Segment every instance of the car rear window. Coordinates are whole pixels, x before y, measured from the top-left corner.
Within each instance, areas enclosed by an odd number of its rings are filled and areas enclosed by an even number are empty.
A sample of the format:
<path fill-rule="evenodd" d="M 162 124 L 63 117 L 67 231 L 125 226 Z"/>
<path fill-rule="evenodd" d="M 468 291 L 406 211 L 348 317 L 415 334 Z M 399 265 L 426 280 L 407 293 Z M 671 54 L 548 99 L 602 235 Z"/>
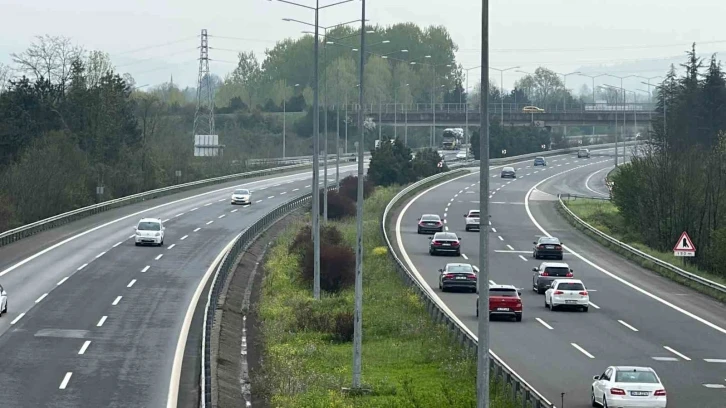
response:
<path fill-rule="evenodd" d="M 564 267 L 546 267 L 544 272 L 547 272 L 549 276 L 555 276 L 562 277 L 567 276 L 568 272 L 569 274 L 569 269 Z"/>
<path fill-rule="evenodd" d="M 542 244 L 555 244 L 559 245 L 560 243 L 559 239 L 551 237 L 543 237 L 539 239 L 539 242 Z"/>
<path fill-rule="evenodd" d="M 137 229 L 139 230 L 150 231 L 160 231 L 160 224 L 155 222 L 140 222 L 138 225 Z"/>
<path fill-rule="evenodd" d="M 557 287 L 558 290 L 579 291 L 585 290 L 584 289 L 584 285 L 580 283 L 560 283 Z"/>
<path fill-rule="evenodd" d="M 489 291 L 490 296 L 511 297 L 518 297 L 518 293 L 515 289 L 503 288 L 490 288 Z"/>
<path fill-rule="evenodd" d="M 472 266 L 468 265 L 449 265 L 447 268 L 447 272 L 456 273 L 473 273 L 474 271 Z"/>
<path fill-rule="evenodd" d="M 628 383 L 658 383 L 656 376 L 652 372 L 646 371 L 618 371 L 616 374 L 615 382 Z"/>
<path fill-rule="evenodd" d="M 425 215 L 420 219 L 423 221 L 438 221 L 440 218 L 436 215 Z"/>
<path fill-rule="evenodd" d="M 440 233 L 435 235 L 434 239 L 439 240 L 458 240 L 458 238 L 455 234 L 449 233 Z"/>
<path fill-rule="evenodd" d="M 470 217 L 479 217 L 480 215 L 480 211 L 471 211 L 469 214 Z"/>

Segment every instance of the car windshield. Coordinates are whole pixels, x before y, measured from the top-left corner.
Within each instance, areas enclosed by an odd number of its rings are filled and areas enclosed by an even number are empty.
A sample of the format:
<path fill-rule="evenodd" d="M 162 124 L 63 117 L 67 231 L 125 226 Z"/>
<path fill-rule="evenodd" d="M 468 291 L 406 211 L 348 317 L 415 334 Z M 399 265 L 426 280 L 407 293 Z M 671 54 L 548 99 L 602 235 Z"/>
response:
<path fill-rule="evenodd" d="M 490 296 L 509 297 L 518 297 L 518 294 L 516 290 L 512 288 L 490 288 L 489 291 Z"/>
<path fill-rule="evenodd" d="M 550 237 L 543 237 L 539 239 L 539 243 L 544 244 L 555 244 L 559 245 L 561 243 L 560 242 L 558 238 Z"/>
<path fill-rule="evenodd" d="M 439 221 L 440 219 L 438 215 L 423 215 L 421 218 L 422 221 Z"/>
<path fill-rule="evenodd" d="M 474 271 L 472 265 L 463 264 L 461 265 L 447 265 L 446 271 L 448 272 L 455 273 L 473 273 Z"/>
<path fill-rule="evenodd" d="M 507 167 L 503 168 L 503 171 L 514 171 L 514 168 L 512 167 Z"/>
<path fill-rule="evenodd" d="M 545 159 L 542 157 L 538 157 L 534 159 L 538 161 L 542 161 Z"/>
<path fill-rule="evenodd" d="M 583 284 L 579 283 L 578 283 L 563 282 L 558 284 L 557 289 L 560 290 L 577 291 L 581 291 L 585 289 Z"/>
<path fill-rule="evenodd" d="M 239 190 L 235 190 L 234 193 L 236 195 L 249 195 L 249 190 L 243 189 L 237 189 Z"/>
<path fill-rule="evenodd" d="M 458 238 L 455 234 L 451 233 L 437 233 L 434 237 L 435 240 L 458 240 Z"/>
<path fill-rule="evenodd" d="M 566 276 L 569 272 L 569 268 L 565 267 L 547 267 L 546 266 L 545 271 L 550 276 L 558 276 L 562 277 Z"/>
<path fill-rule="evenodd" d="M 659 382 L 656 376 L 652 372 L 648 371 L 618 371 L 615 378 L 615 382 L 624 383 L 657 383 Z"/>
<path fill-rule="evenodd" d="M 160 231 L 161 227 L 159 223 L 155 222 L 140 222 L 138 225 L 137 229 L 139 230 L 148 231 Z"/>

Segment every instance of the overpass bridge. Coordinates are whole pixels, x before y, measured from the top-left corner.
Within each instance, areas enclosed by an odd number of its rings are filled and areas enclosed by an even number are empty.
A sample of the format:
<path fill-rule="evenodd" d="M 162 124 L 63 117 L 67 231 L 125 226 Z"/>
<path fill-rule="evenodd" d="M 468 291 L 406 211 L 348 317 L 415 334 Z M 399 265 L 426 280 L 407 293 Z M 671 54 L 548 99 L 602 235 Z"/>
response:
<path fill-rule="evenodd" d="M 497 121 L 503 119 L 504 126 L 534 126 L 548 128 L 556 127 L 613 125 L 625 122 L 626 127 L 637 127 L 637 124 L 648 125 L 655 114 L 655 104 L 621 104 L 617 105 L 599 104 L 558 105 L 542 107 L 543 112 L 533 113 L 523 112 L 524 104 L 505 104 L 493 103 L 489 105 L 490 121 Z M 451 127 L 464 127 L 468 121 L 470 126 L 476 126 L 480 121 L 480 113 L 477 104 L 453 104 L 449 103 L 431 104 L 402 104 L 372 104 L 364 105 L 365 116 L 378 123 L 390 126 L 413 126 L 428 127 L 432 126 Z M 360 105 L 349 105 L 349 111 L 358 112 Z"/>

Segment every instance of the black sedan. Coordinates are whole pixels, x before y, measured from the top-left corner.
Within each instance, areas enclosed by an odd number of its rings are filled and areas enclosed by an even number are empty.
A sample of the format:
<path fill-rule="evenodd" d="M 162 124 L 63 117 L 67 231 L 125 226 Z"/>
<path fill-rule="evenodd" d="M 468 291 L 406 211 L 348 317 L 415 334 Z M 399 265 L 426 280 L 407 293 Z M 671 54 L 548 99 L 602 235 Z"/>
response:
<path fill-rule="evenodd" d="M 472 265 L 459 263 L 448 263 L 444 269 L 439 269 L 439 289 L 445 292 L 450 289 L 462 289 L 473 292 L 477 292 L 477 274 Z"/>
<path fill-rule="evenodd" d="M 517 178 L 515 169 L 512 167 L 503 167 L 501 171 L 501 178 Z"/>
<path fill-rule="evenodd" d="M 427 233 L 431 233 L 442 232 L 444 227 L 441 219 L 439 215 L 431 214 L 424 214 L 418 219 L 417 234 Z"/>
<path fill-rule="evenodd" d="M 431 240 L 429 247 L 429 251 L 430 255 L 436 255 L 440 253 L 445 253 L 452 254 L 457 256 L 461 256 L 460 242 L 461 238 L 457 237 L 456 233 L 446 232 L 439 232 L 429 239 Z"/>
<path fill-rule="evenodd" d="M 550 257 L 561 260 L 563 259 L 563 251 L 562 242 L 558 238 L 554 237 L 541 237 L 536 241 L 532 243 L 534 244 L 533 251 L 533 258 L 537 259 Z"/>

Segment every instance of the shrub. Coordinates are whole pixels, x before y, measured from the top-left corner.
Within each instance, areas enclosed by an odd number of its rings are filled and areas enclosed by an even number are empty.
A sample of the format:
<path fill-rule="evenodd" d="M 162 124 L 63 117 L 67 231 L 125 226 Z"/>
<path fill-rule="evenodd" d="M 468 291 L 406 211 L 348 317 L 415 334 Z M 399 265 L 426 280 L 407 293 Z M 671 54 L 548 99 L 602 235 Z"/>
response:
<path fill-rule="evenodd" d="M 313 248 L 312 232 L 312 228 L 310 225 L 306 225 L 301 227 L 290 245 L 289 250 L 290 252 L 301 253 L 301 251 L 308 247 Z M 339 229 L 332 225 L 321 225 L 321 248 L 325 245 L 341 245 L 343 242 L 343 236 Z"/>
<path fill-rule="evenodd" d="M 343 245 L 335 245 L 323 244 L 321 241 L 320 262 L 320 279 L 321 289 L 328 292 L 337 292 L 341 290 L 352 286 L 355 279 L 355 254 L 350 247 Z M 314 258 L 313 245 L 307 245 L 301 260 L 302 272 L 303 277 L 306 282 L 312 283 L 314 276 Z"/>
<path fill-rule="evenodd" d="M 357 200 L 358 180 L 358 176 L 347 176 L 340 181 L 339 194 L 346 197 L 350 199 L 355 203 Z M 368 178 L 364 178 L 364 199 L 366 199 L 374 192 L 375 186 L 372 181 L 368 180 Z"/>
<path fill-rule="evenodd" d="M 321 307 L 322 303 L 311 298 L 305 298 L 298 302 L 293 309 L 294 321 L 294 325 L 293 330 L 300 331 L 314 331 L 328 333 L 331 329 L 331 319 L 328 311 Z"/>
<path fill-rule="evenodd" d="M 334 314 L 332 321 L 332 340 L 339 342 L 349 342 L 353 340 L 354 330 L 354 313 L 347 311 L 342 311 Z"/>
<path fill-rule="evenodd" d="M 348 217 L 352 217 L 356 215 L 356 206 L 355 202 L 335 191 L 328 191 L 328 219 L 339 220 Z M 324 205 L 320 205 L 320 214 L 322 215 L 324 211 Z M 320 198 L 321 204 L 324 204 L 323 194 L 321 191 Z"/>

